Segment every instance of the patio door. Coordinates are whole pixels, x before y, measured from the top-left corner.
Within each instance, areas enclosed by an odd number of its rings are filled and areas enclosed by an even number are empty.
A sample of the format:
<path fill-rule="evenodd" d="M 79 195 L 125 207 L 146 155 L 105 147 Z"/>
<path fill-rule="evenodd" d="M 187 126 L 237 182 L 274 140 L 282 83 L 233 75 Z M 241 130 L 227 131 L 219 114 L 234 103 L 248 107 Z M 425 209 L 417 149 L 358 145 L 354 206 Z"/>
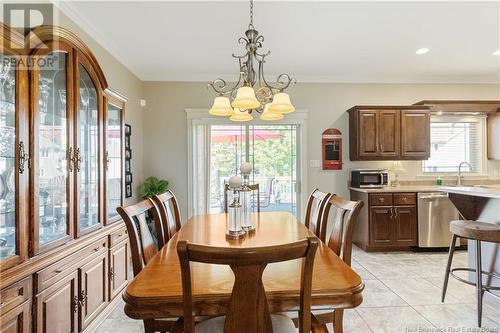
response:
<path fill-rule="evenodd" d="M 239 168 L 242 162 L 247 161 L 253 164 L 253 171 L 250 178 L 250 183 L 259 183 L 259 201 L 261 211 L 287 211 L 297 216 L 297 202 L 299 186 L 297 185 L 298 165 L 298 144 L 297 144 L 299 125 L 274 124 L 270 125 L 232 125 L 210 125 L 208 130 L 209 142 L 207 146 L 209 152 L 208 156 L 210 163 L 205 165 L 210 169 L 205 174 L 209 178 L 207 208 L 210 213 L 219 213 L 224 211 L 224 185 L 231 175 L 239 174 Z M 258 204 L 254 199 L 254 205 Z"/>

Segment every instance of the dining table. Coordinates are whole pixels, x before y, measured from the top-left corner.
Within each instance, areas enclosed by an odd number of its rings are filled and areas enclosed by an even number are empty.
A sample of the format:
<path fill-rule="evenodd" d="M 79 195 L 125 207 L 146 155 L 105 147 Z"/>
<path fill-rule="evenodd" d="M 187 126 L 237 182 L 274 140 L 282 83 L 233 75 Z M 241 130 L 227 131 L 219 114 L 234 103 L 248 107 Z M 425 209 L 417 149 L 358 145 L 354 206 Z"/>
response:
<path fill-rule="evenodd" d="M 251 214 L 255 229 L 239 239 L 233 239 L 226 237 L 228 214 L 210 214 L 198 215 L 190 218 L 158 252 L 127 286 L 123 294 L 125 305 L 124 310 L 127 316 L 142 320 L 180 317 L 183 313 L 183 293 L 180 266 L 176 247 L 179 240 L 186 240 L 191 243 L 209 246 L 233 248 L 253 248 L 280 245 L 301 240 L 313 235 L 306 226 L 289 212 L 262 212 Z M 364 284 L 359 275 L 326 245 L 320 241 L 315 257 L 312 284 L 312 303 L 313 309 L 321 310 L 353 308 L 361 304 Z M 191 263 L 192 275 L 194 314 L 198 316 L 212 316 L 225 315 L 234 280 L 234 276 L 229 266 L 199 263 Z M 269 264 L 263 273 L 263 283 L 271 313 L 298 310 L 301 273 L 301 259 Z"/>

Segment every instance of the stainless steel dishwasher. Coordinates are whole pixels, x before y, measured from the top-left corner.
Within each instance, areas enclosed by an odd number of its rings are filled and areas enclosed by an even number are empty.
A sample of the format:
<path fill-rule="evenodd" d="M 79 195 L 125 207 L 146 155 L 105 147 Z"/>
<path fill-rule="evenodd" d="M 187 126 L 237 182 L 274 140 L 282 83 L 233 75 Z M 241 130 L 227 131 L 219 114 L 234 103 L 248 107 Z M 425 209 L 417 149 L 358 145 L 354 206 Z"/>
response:
<path fill-rule="evenodd" d="M 457 220 L 459 217 L 459 212 L 449 198 L 447 193 L 441 192 L 425 192 L 421 193 L 418 193 L 418 241 L 419 247 L 427 248 L 438 247 L 449 247 L 451 239 L 451 234 L 449 230 L 449 225 L 452 220 Z"/>

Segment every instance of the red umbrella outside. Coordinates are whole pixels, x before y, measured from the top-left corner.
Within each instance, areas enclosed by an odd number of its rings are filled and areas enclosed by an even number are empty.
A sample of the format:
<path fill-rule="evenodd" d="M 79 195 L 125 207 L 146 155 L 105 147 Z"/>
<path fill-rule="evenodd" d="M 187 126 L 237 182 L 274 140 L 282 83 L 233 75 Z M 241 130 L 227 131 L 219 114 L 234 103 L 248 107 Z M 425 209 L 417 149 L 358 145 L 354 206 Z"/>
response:
<path fill-rule="evenodd" d="M 218 130 L 216 129 L 211 131 L 211 143 L 229 143 L 240 142 L 245 139 L 245 133 L 239 130 Z M 275 139 L 282 138 L 284 135 L 269 130 L 265 130 L 256 130 L 250 131 L 250 138 L 256 141 L 264 141 L 270 139 Z"/>

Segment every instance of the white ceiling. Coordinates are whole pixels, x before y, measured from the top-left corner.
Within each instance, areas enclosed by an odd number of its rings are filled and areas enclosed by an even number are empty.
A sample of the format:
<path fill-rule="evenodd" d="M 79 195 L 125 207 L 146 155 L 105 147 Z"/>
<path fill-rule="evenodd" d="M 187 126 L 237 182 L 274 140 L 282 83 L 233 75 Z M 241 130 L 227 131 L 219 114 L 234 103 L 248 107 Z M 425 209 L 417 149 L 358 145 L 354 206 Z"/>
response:
<path fill-rule="evenodd" d="M 255 6 L 254 27 L 265 36 L 264 49 L 273 51 L 266 64 L 268 80 L 274 79 L 275 74 L 288 73 L 301 82 L 392 82 L 483 83 L 500 82 L 500 57 L 491 54 L 500 48 L 500 1 L 485 2 L 473 1 L 468 2 L 402 1 L 383 2 L 335 1 L 256 1 Z M 228 80 L 236 80 L 238 72 L 237 61 L 231 57 L 232 52 L 240 53 L 243 47 L 236 42 L 248 26 L 248 3 L 244 1 L 151 1 L 72 1 L 58 4 L 62 10 L 115 56 L 142 80 L 169 81 L 209 81 L 218 77 Z M 422 47 L 430 48 L 429 53 L 417 57 L 415 51 Z"/>

